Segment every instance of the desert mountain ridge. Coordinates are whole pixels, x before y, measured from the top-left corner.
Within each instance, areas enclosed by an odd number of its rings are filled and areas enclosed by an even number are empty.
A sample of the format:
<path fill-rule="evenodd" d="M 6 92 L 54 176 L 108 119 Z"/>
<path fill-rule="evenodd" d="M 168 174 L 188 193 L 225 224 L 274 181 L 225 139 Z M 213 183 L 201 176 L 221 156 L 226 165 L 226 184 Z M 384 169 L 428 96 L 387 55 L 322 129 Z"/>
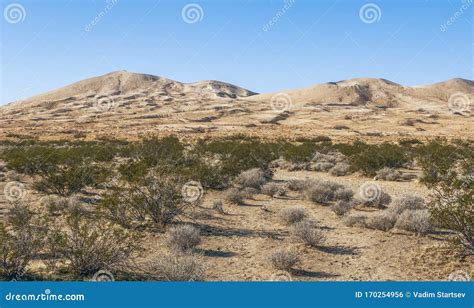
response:
<path fill-rule="evenodd" d="M 327 135 L 339 138 L 379 137 L 383 136 L 393 138 L 439 136 L 467 138 L 471 140 L 474 129 L 472 122 L 471 103 L 474 98 L 474 81 L 457 78 L 429 85 L 415 86 L 404 86 L 385 79 L 361 78 L 318 84 L 304 88 L 261 94 L 227 83 L 213 80 L 185 83 L 158 76 L 120 71 L 86 79 L 52 91 L 0 107 L 0 138 L 7 138 L 7 135 L 22 134 L 35 136 L 68 138 L 72 135 L 94 137 L 101 135 L 112 135 L 133 138 L 145 133 L 226 135 L 237 133 L 260 136 L 294 138 Z"/>

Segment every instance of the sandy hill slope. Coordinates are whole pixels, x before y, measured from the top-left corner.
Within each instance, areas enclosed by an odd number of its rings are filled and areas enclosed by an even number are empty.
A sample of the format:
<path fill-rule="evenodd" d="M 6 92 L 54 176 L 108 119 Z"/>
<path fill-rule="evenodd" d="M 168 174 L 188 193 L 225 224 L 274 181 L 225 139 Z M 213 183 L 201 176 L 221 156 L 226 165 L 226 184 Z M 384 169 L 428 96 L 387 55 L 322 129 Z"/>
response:
<path fill-rule="evenodd" d="M 424 86 L 408 87 L 384 79 L 360 78 L 314 85 L 306 88 L 262 94 L 258 94 L 231 84 L 217 81 L 202 81 L 194 83 L 184 83 L 157 76 L 120 71 L 81 81 L 60 89 L 0 107 L 0 138 L 16 135 L 25 135 L 43 138 L 94 138 L 101 135 L 134 138 L 146 133 L 167 134 L 173 133 L 188 138 L 206 135 L 221 136 L 240 133 L 271 138 L 295 138 L 325 135 L 338 139 L 396 139 L 412 137 L 422 138 L 438 136 L 473 139 L 472 103 L 474 99 L 474 81 L 457 79 Z"/>

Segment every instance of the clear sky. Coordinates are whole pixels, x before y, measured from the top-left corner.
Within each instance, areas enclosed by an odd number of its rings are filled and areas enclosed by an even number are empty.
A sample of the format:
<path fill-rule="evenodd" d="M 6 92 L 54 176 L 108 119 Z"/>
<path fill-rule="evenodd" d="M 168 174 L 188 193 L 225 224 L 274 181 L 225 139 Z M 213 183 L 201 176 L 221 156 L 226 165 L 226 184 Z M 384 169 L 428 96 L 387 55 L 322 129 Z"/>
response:
<path fill-rule="evenodd" d="M 179 1 L 163 0 L 0 0 L 2 5 L 1 36 L 1 74 L 0 105 L 63 86 L 76 81 L 118 70 L 153 74 L 185 82 L 211 79 L 229 82 L 257 92 L 268 92 L 357 77 L 371 77 L 384 78 L 406 85 L 428 84 L 456 77 L 473 79 L 473 0 L 371 0 L 367 1 L 345 0 L 226 0 Z"/>

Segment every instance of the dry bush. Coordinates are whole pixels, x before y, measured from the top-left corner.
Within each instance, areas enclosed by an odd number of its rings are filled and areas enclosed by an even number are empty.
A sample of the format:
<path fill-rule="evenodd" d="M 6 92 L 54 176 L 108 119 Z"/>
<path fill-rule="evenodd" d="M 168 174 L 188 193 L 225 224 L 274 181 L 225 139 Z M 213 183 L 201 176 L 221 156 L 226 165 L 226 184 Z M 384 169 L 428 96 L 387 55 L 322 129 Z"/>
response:
<path fill-rule="evenodd" d="M 291 271 L 293 267 L 297 265 L 300 261 L 298 253 L 295 248 L 287 248 L 281 249 L 275 251 L 270 255 L 269 260 L 272 266 L 276 269 L 286 271 Z"/>
<path fill-rule="evenodd" d="M 243 205 L 246 197 L 245 193 L 236 188 L 230 188 L 226 195 L 227 202 L 228 201 L 231 203 L 239 205 Z"/>
<path fill-rule="evenodd" d="M 308 165 L 308 169 L 309 171 L 328 172 L 329 170 L 335 166 L 335 164 L 330 162 L 319 162 Z"/>
<path fill-rule="evenodd" d="M 167 244 L 170 249 L 180 252 L 184 252 L 189 251 L 195 248 L 201 242 L 200 231 L 195 227 L 191 225 L 177 225 L 179 226 L 174 226 L 169 229 L 167 233 Z"/>
<path fill-rule="evenodd" d="M 377 179 L 389 181 L 397 181 L 401 179 L 402 179 L 402 173 L 394 168 L 384 167 L 376 172 L 376 178 L 374 179 Z"/>
<path fill-rule="evenodd" d="M 254 168 L 242 172 L 241 174 L 236 177 L 235 182 L 237 184 L 241 186 L 242 187 L 251 187 L 256 189 L 260 189 L 262 185 L 266 183 L 268 181 L 267 174 L 262 170 L 258 168 Z"/>
<path fill-rule="evenodd" d="M 268 183 L 262 186 L 261 192 L 271 197 L 278 196 L 282 196 L 286 195 L 286 187 L 283 185 L 272 182 L 270 183 Z"/>
<path fill-rule="evenodd" d="M 383 211 L 385 212 L 370 217 L 366 220 L 365 225 L 368 228 L 380 230 L 385 231 L 392 229 L 395 224 L 397 220 L 397 216 L 395 213 L 388 211 Z"/>
<path fill-rule="evenodd" d="M 305 180 L 295 179 L 291 179 L 287 182 L 288 186 L 288 189 L 294 191 L 301 191 L 306 187 L 307 181 Z"/>
<path fill-rule="evenodd" d="M 201 255 L 191 254 L 170 254 L 158 257 L 151 266 L 153 272 L 154 272 L 160 277 L 168 281 L 196 281 L 203 280 L 206 268 L 202 261 Z"/>
<path fill-rule="evenodd" d="M 240 190 L 243 195 L 245 199 L 254 199 L 254 196 L 260 193 L 261 192 L 257 189 L 252 187 L 245 187 Z"/>
<path fill-rule="evenodd" d="M 294 224 L 291 229 L 291 234 L 296 238 L 306 244 L 313 247 L 319 247 L 325 239 L 325 237 L 321 230 L 316 229 L 316 225 L 315 222 L 308 220 L 304 220 Z"/>
<path fill-rule="evenodd" d="M 392 211 L 398 215 L 402 213 L 406 210 L 419 210 L 426 209 L 425 200 L 422 198 L 418 196 L 414 195 L 405 195 L 400 198 L 394 200 L 394 201 L 388 210 Z"/>
<path fill-rule="evenodd" d="M 220 200 L 214 200 L 213 202 L 212 209 L 221 214 L 225 214 L 225 212 L 223 206 L 223 202 Z"/>
<path fill-rule="evenodd" d="M 342 200 L 350 200 L 353 195 L 352 191 L 346 189 L 341 185 L 332 182 L 326 181 L 320 181 L 308 180 L 305 186 L 304 192 L 307 198 L 312 201 L 318 203 L 325 205 L 331 201 Z"/>
<path fill-rule="evenodd" d="M 52 215 L 58 215 L 67 211 L 70 211 L 71 209 L 81 207 L 81 202 L 79 197 L 75 196 L 65 197 L 53 195 L 49 195 L 41 198 L 41 205 L 47 208 L 48 212 Z"/>
<path fill-rule="evenodd" d="M 395 224 L 395 228 L 399 229 L 413 232 L 421 234 L 426 234 L 432 230 L 432 226 L 430 222 L 430 218 L 428 210 L 405 210 L 398 218 Z"/>
<path fill-rule="evenodd" d="M 345 218 L 343 222 L 346 226 L 351 227 L 366 227 L 366 225 L 367 217 L 362 215 L 352 215 L 354 216 L 349 216 Z"/>
<path fill-rule="evenodd" d="M 336 215 L 341 216 L 345 215 L 346 214 L 352 209 L 353 205 L 353 203 L 349 201 L 342 200 L 338 200 L 335 204 L 331 205 L 331 209 Z"/>
<path fill-rule="evenodd" d="M 296 207 L 288 207 L 280 211 L 280 218 L 284 224 L 289 225 L 296 223 L 301 221 L 307 216 L 305 208 L 298 206 L 294 206 Z"/>
<path fill-rule="evenodd" d="M 352 167 L 348 163 L 342 162 L 338 162 L 329 171 L 330 174 L 336 176 L 344 176 L 349 174 L 352 173 Z"/>
<path fill-rule="evenodd" d="M 347 202 L 352 200 L 354 193 L 351 189 L 349 189 L 342 187 L 338 187 L 334 192 L 334 200 L 347 201 Z"/>

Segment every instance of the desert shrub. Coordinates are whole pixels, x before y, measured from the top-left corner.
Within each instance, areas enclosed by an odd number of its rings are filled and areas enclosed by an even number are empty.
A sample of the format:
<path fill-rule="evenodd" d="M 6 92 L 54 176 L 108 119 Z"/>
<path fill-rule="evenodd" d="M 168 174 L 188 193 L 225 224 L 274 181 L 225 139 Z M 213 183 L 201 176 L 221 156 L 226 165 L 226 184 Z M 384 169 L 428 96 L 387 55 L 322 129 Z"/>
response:
<path fill-rule="evenodd" d="M 388 143 L 376 144 L 371 145 L 360 142 L 357 142 L 348 146 L 341 145 L 339 148 L 342 152 L 350 157 L 350 162 L 354 170 L 359 170 L 364 174 L 370 176 L 374 176 L 377 171 L 385 167 L 394 168 L 399 168 L 411 162 L 413 159 L 403 146 Z"/>
<path fill-rule="evenodd" d="M 287 271 L 291 271 L 300 261 L 298 253 L 295 248 L 287 248 L 283 249 L 279 249 L 275 251 L 270 255 L 269 260 L 271 264 L 275 269 Z"/>
<path fill-rule="evenodd" d="M 38 254 L 42 246 L 43 230 L 35 226 L 32 221 L 33 217 L 33 213 L 25 206 L 21 204 L 15 204 L 8 214 L 8 227 L 0 222 L 0 277 L 10 280 L 18 280 L 27 274 L 28 267 L 31 262 Z"/>
<path fill-rule="evenodd" d="M 282 222 L 287 225 L 290 225 L 301 221 L 307 216 L 306 211 L 303 207 L 296 206 L 294 207 L 287 207 L 280 211 L 279 215 Z"/>
<path fill-rule="evenodd" d="M 311 164 L 308 168 L 311 171 L 327 172 L 335 166 L 335 164 L 331 162 L 319 162 Z"/>
<path fill-rule="evenodd" d="M 345 218 L 343 222 L 346 226 L 351 227 L 365 227 L 366 225 L 367 217 L 362 215 L 352 215 L 354 216 L 349 216 Z"/>
<path fill-rule="evenodd" d="M 271 197 L 277 196 L 281 196 L 286 195 L 286 187 L 283 185 L 272 182 L 268 183 L 266 183 L 266 184 L 262 186 L 261 191 L 262 193 L 267 195 Z"/>
<path fill-rule="evenodd" d="M 338 200 L 335 204 L 331 205 L 331 209 L 336 215 L 341 216 L 345 215 L 346 214 L 350 211 L 353 206 L 352 202 L 343 200 Z"/>
<path fill-rule="evenodd" d="M 321 245 L 325 238 L 324 234 L 319 230 L 315 228 L 315 222 L 308 220 L 303 220 L 296 223 L 292 226 L 291 230 L 291 234 L 296 238 L 304 243 L 313 247 L 317 247 Z"/>
<path fill-rule="evenodd" d="M 264 171 L 260 169 L 256 168 L 242 172 L 235 180 L 235 182 L 242 187 L 248 187 L 258 189 L 260 189 L 262 185 L 268 181 L 268 179 Z"/>
<path fill-rule="evenodd" d="M 313 202 L 320 203 L 324 205 L 328 204 L 331 201 L 352 199 L 353 192 L 345 189 L 344 186 L 332 182 L 326 181 L 322 181 L 308 180 L 305 185 L 304 192 L 306 197 Z"/>
<path fill-rule="evenodd" d="M 172 227 L 168 230 L 167 239 L 167 243 L 169 248 L 179 252 L 184 252 L 189 251 L 195 248 L 201 241 L 200 233 L 199 229 L 198 229 L 191 225 L 180 225 Z"/>
<path fill-rule="evenodd" d="M 354 195 L 354 192 L 350 189 L 342 187 L 338 187 L 334 192 L 334 200 L 351 201 Z"/>
<path fill-rule="evenodd" d="M 426 209 L 425 200 L 422 198 L 418 196 L 408 194 L 394 200 L 394 201 L 390 207 L 389 210 L 397 214 L 400 214 L 406 210 L 417 210 Z"/>
<path fill-rule="evenodd" d="M 151 267 L 153 272 L 157 273 L 159 277 L 168 281 L 198 281 L 203 279 L 206 268 L 202 261 L 200 256 L 195 254 L 170 254 L 161 256 L 155 259 Z"/>
<path fill-rule="evenodd" d="M 287 143 L 282 146 L 282 155 L 284 159 L 290 162 L 296 163 L 303 162 L 307 162 L 311 159 L 312 155 L 317 147 L 315 143 L 311 142 L 304 142 L 298 145 Z"/>
<path fill-rule="evenodd" d="M 387 231 L 393 228 L 394 225 L 397 220 L 397 214 L 393 212 L 387 211 L 382 212 L 384 213 L 377 214 L 368 218 L 365 223 L 366 227 L 373 229 L 381 230 L 383 231 Z"/>
<path fill-rule="evenodd" d="M 330 169 L 329 172 L 331 175 L 338 176 L 343 176 L 347 175 L 351 173 L 352 169 L 351 165 L 348 164 L 344 162 L 337 162 L 335 166 Z"/>
<path fill-rule="evenodd" d="M 131 234 L 111 223 L 96 219 L 90 218 L 83 214 L 74 213 L 66 216 L 63 222 L 55 221 L 48 233 L 46 249 L 50 255 L 60 259 L 66 260 L 68 265 L 73 273 L 77 276 L 83 276 L 93 274 L 100 270 L 106 269 L 113 270 L 120 270 L 125 268 L 132 257 L 140 248 L 137 236 Z"/>
<path fill-rule="evenodd" d="M 231 203 L 239 205 L 243 205 L 245 200 L 246 196 L 242 191 L 236 188 L 230 188 L 226 195 L 226 199 Z"/>
<path fill-rule="evenodd" d="M 397 170 L 393 168 L 384 167 L 376 172 L 376 179 L 379 179 L 389 181 L 396 181 L 401 179 L 402 177 L 402 173 Z"/>
<path fill-rule="evenodd" d="M 180 215 L 186 207 L 192 206 L 183 197 L 182 192 L 183 182 L 181 178 L 177 176 L 160 174 L 152 170 L 145 178 L 138 182 L 131 183 L 125 187 L 117 187 L 113 188 L 111 193 L 106 194 L 103 199 L 100 206 L 104 215 L 111 220 L 123 226 L 129 228 L 133 222 L 142 222 L 148 219 L 158 227 L 163 228 L 172 221 L 175 217 Z"/>
<path fill-rule="evenodd" d="M 293 191 L 302 191 L 306 186 L 307 182 L 306 180 L 292 179 L 291 179 L 287 182 L 288 186 L 287 184 L 288 189 L 292 190 Z"/>
<path fill-rule="evenodd" d="M 435 139 L 417 148 L 417 163 L 421 166 L 423 173 L 420 179 L 423 182 L 429 185 L 435 184 L 443 179 L 453 168 L 457 160 L 461 159 L 465 156 L 467 157 L 472 156 L 472 149 L 467 151 L 469 153 L 464 153 L 463 149 L 453 144 L 449 144 L 445 139 Z"/>
<path fill-rule="evenodd" d="M 438 174 L 437 182 L 429 185 L 432 189 L 432 193 L 429 201 L 427 207 L 434 223 L 441 227 L 455 231 L 457 235 L 457 242 L 463 245 L 469 251 L 474 251 L 474 155 L 470 151 L 463 160 L 460 160 L 446 171 L 439 171 Z"/>
<path fill-rule="evenodd" d="M 76 196 L 64 197 L 53 195 L 49 195 L 41 198 L 41 205 L 47 208 L 48 212 L 52 215 L 58 215 L 72 209 L 73 208 L 81 206 L 81 200 Z"/>
<path fill-rule="evenodd" d="M 216 211 L 221 214 L 225 214 L 225 212 L 223 206 L 223 202 L 220 200 L 214 200 L 212 205 L 212 209 Z"/>
<path fill-rule="evenodd" d="M 401 213 L 397 220 L 395 224 L 395 228 L 405 230 L 422 234 L 428 233 L 432 228 L 430 221 L 429 212 L 426 210 L 406 210 Z"/>

